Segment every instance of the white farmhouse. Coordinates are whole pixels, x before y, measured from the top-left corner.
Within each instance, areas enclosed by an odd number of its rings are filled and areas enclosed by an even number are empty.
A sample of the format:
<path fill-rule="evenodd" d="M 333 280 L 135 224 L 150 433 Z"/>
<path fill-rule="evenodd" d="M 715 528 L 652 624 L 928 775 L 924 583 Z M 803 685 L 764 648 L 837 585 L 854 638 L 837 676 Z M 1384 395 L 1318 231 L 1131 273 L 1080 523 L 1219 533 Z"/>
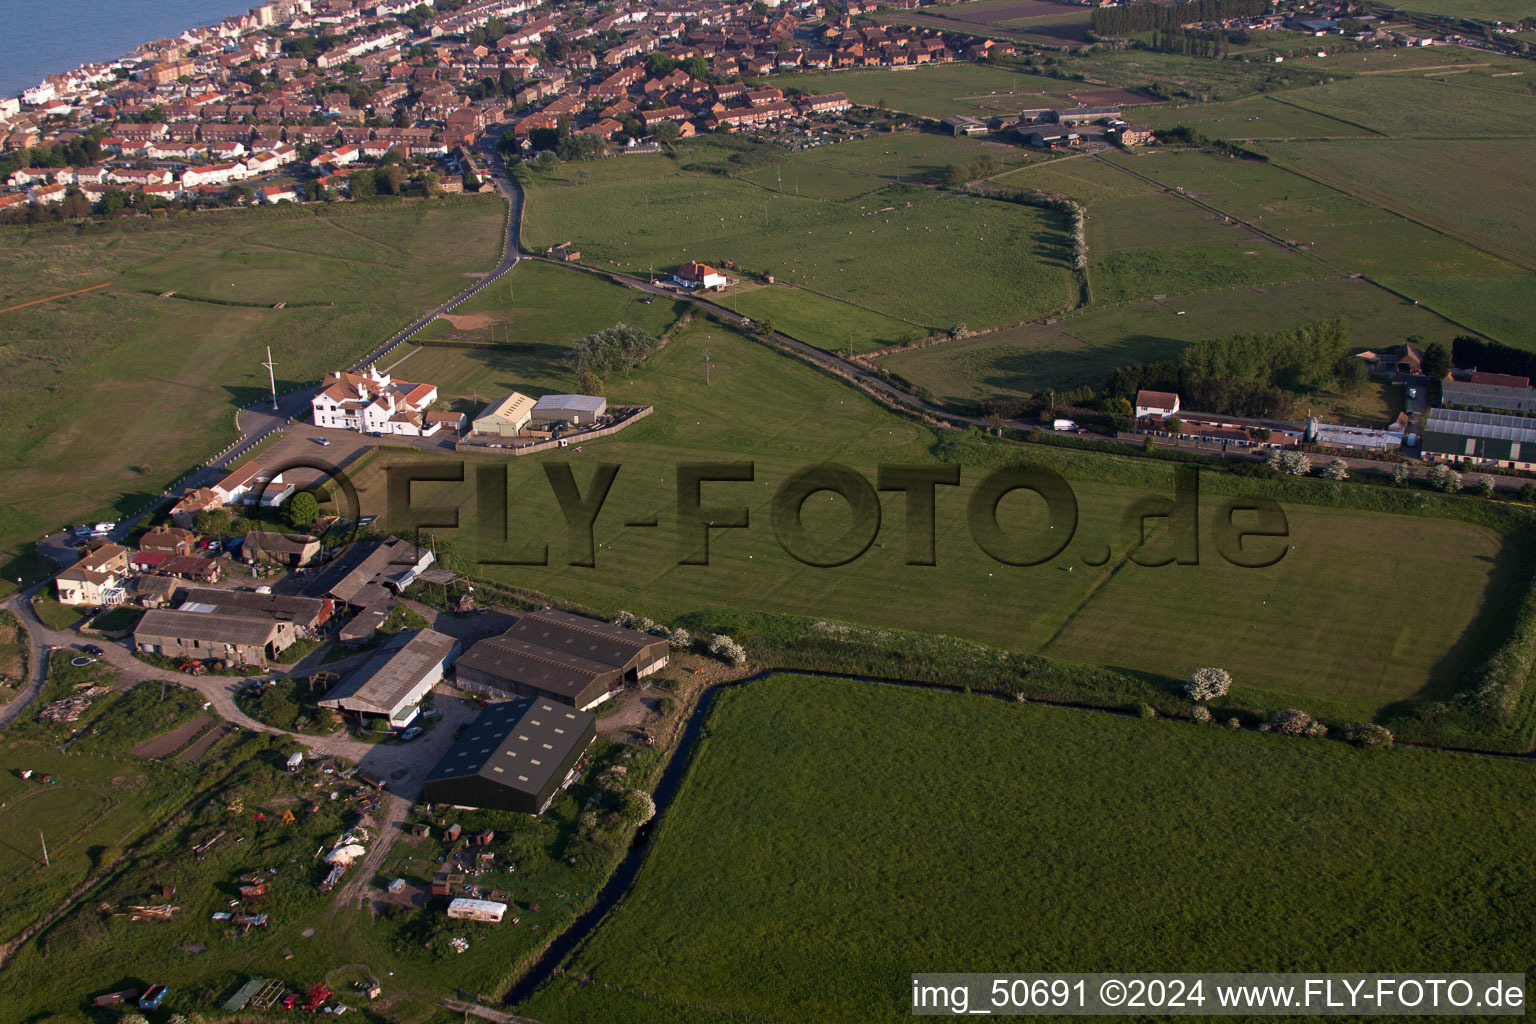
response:
<path fill-rule="evenodd" d="M 439 397 L 436 385 L 394 380 L 387 374 L 371 366 L 364 373 L 334 372 L 327 376 L 312 401 L 314 423 L 317 427 L 354 430 L 373 435 L 395 434 L 427 437 L 439 429 L 438 421 L 427 422 L 422 413 Z"/>

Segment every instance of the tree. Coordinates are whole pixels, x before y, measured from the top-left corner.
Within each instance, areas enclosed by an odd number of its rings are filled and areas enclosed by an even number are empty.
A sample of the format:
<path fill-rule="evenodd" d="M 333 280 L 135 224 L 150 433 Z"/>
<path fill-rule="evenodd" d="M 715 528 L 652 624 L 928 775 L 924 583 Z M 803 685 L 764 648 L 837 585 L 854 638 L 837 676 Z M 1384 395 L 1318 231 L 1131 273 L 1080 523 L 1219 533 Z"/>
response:
<path fill-rule="evenodd" d="M 1317 722 L 1306 712 L 1296 709 L 1278 711 L 1270 721 L 1261 726 L 1261 730 L 1293 736 L 1321 736 L 1327 733 L 1327 728 Z"/>
<path fill-rule="evenodd" d="M 1411 470 L 1408 464 L 1399 462 L 1394 467 L 1392 473 L 1393 485 L 1401 487 L 1406 485 L 1409 481 L 1411 477 Z"/>
<path fill-rule="evenodd" d="M 466 168 L 462 178 L 462 188 L 465 193 L 471 193 L 478 192 L 481 186 L 481 182 L 478 176 L 472 168 Z"/>
<path fill-rule="evenodd" d="M 960 340 L 966 337 L 969 333 L 967 325 L 962 322 L 957 322 L 950 328 L 948 333 L 951 340 Z"/>
<path fill-rule="evenodd" d="M 604 385 L 602 379 L 589 369 L 580 371 L 577 377 L 576 387 L 580 394 L 592 396 L 604 396 Z"/>
<path fill-rule="evenodd" d="M 1216 697 L 1226 696 L 1230 691 L 1232 680 L 1230 673 L 1218 667 L 1203 667 L 1191 673 L 1184 688 L 1184 696 L 1195 701 L 1206 701 Z"/>
<path fill-rule="evenodd" d="M 1171 434 L 1178 434 L 1182 432 L 1183 424 L 1182 420 L 1175 416 L 1167 419 L 1164 424 L 1167 432 Z"/>
<path fill-rule="evenodd" d="M 1441 342 L 1432 342 L 1425 347 L 1422 354 L 1421 369 L 1422 374 L 1433 381 L 1443 380 L 1452 368 L 1452 360 L 1450 351 Z"/>
<path fill-rule="evenodd" d="M 1312 468 L 1310 459 L 1303 452 L 1291 450 L 1271 449 L 1266 458 L 1267 464 L 1273 469 L 1285 475 L 1302 476 L 1308 475 Z"/>
<path fill-rule="evenodd" d="M 1493 497 L 1495 490 L 1495 483 L 1493 477 L 1486 475 L 1482 475 L 1479 479 L 1477 486 L 1480 496 L 1487 498 Z"/>
<path fill-rule="evenodd" d="M 680 127 L 675 121 L 665 120 L 658 123 L 654 130 L 654 135 L 658 142 L 669 144 L 676 141 L 680 134 Z"/>
<path fill-rule="evenodd" d="M 318 501 L 313 493 L 306 491 L 302 491 L 295 494 L 286 504 L 284 511 L 285 517 L 289 524 L 297 528 L 306 528 L 314 523 L 319 514 L 320 510 Z"/>
<path fill-rule="evenodd" d="M 194 530 L 199 534 L 207 536 L 223 535 L 229 531 L 231 524 L 231 516 L 227 509 L 223 507 L 197 512 L 193 522 Z"/>
<path fill-rule="evenodd" d="M 649 793 L 639 790 L 630 790 L 623 795 L 620 810 L 621 816 L 629 823 L 636 826 L 644 824 L 654 818 L 656 811 L 654 801 Z"/>
<path fill-rule="evenodd" d="M 747 659 L 746 651 L 732 638 L 723 634 L 716 634 L 711 636 L 707 644 L 708 653 L 737 666 L 745 664 Z"/>
<path fill-rule="evenodd" d="M 620 323 L 610 328 L 604 329 L 578 341 L 567 351 L 566 359 L 573 364 L 579 377 L 583 372 L 599 376 L 618 370 L 628 373 L 651 357 L 659 347 L 660 340 L 639 329 Z"/>
<path fill-rule="evenodd" d="M 1368 378 L 1368 373 L 1364 363 L 1361 359 L 1353 356 L 1346 356 L 1339 364 L 1337 377 L 1340 390 L 1346 394 L 1356 394 L 1362 389 Z"/>
<path fill-rule="evenodd" d="M 92 203 L 78 188 L 71 187 L 67 192 L 61 204 L 61 215 L 68 220 L 83 220 L 91 214 Z"/>
<path fill-rule="evenodd" d="M 1349 475 L 1347 463 L 1341 458 L 1333 458 L 1323 469 L 1323 475 L 1329 480 L 1342 481 L 1348 479 Z"/>
<path fill-rule="evenodd" d="M 407 175 L 405 169 L 397 164 L 389 164 L 378 169 L 376 173 L 376 187 L 379 194 L 398 195 L 402 194 Z"/>
<path fill-rule="evenodd" d="M 1430 486 L 1437 490 L 1453 494 L 1461 490 L 1462 486 L 1462 475 L 1443 463 L 1438 463 L 1430 469 L 1427 478 Z"/>
<path fill-rule="evenodd" d="M 1536 504 L 1536 483 L 1528 483 L 1521 488 L 1520 495 L 1520 500 L 1527 504 Z"/>
<path fill-rule="evenodd" d="M 354 199 L 368 199 L 377 196 L 377 186 L 374 171 L 366 169 L 362 169 L 352 172 L 349 176 L 350 193 Z"/>

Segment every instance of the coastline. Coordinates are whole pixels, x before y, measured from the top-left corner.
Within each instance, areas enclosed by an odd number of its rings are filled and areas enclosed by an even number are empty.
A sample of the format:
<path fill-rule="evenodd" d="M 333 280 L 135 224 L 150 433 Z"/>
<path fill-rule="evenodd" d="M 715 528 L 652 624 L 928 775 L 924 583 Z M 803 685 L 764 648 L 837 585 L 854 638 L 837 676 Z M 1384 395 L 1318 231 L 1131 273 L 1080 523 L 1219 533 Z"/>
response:
<path fill-rule="evenodd" d="M 12 97 L 54 75 L 66 73 L 90 63 L 108 63 L 130 55 L 136 48 L 157 39 L 175 37 L 188 30 L 210 26 L 248 11 L 250 0 L 158 0 L 133 4 L 132 18 L 125 17 L 121 0 L 79 0 L 66 6 L 39 0 L 10 0 L 15 9 L 8 11 L 10 26 L 0 40 L 0 97 Z"/>

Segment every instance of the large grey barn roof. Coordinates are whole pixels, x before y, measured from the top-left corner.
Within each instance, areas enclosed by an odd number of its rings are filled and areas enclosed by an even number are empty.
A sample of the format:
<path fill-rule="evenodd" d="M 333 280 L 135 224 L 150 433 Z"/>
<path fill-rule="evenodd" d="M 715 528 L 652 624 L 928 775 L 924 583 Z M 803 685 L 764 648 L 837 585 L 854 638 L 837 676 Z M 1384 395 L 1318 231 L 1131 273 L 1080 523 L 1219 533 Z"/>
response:
<path fill-rule="evenodd" d="M 427 783 L 478 775 L 501 786 L 537 794 L 553 775 L 571 749 L 579 743 L 594 718 L 589 713 L 540 698 L 496 703 L 482 711 L 465 733 L 426 777 Z"/>
<path fill-rule="evenodd" d="M 591 396 L 567 394 L 565 395 L 546 395 L 538 399 L 534 406 L 535 411 L 546 412 L 552 410 L 587 411 L 595 414 L 605 407 L 606 399 L 600 396 Z"/>
<path fill-rule="evenodd" d="M 479 641 L 459 659 L 458 666 L 535 686 L 548 692 L 561 694 L 575 701 L 586 687 L 599 678 L 618 672 L 616 668 L 563 652 L 551 650 L 531 641 L 505 635 Z"/>
<path fill-rule="evenodd" d="M 1519 416 L 1440 409 L 1435 409 L 1430 412 L 1425 425 L 1425 432 L 1452 434 L 1457 436 L 1518 442 L 1523 444 L 1536 443 L 1536 419 Z"/>
<path fill-rule="evenodd" d="M 278 625 L 277 619 L 212 612 L 177 610 L 152 610 L 145 612 L 134 631 L 135 640 L 142 643 L 147 639 L 196 640 L 247 646 L 263 646 L 270 640 Z"/>
<path fill-rule="evenodd" d="M 183 606 L 196 605 L 213 607 L 220 613 L 282 620 L 307 622 L 318 618 L 324 609 L 325 600 L 290 595 L 264 594 L 255 591 L 211 588 L 191 588 L 185 595 Z"/>
<path fill-rule="evenodd" d="M 667 641 L 651 635 L 587 617 L 553 609 L 546 609 L 520 617 L 503 638 L 531 642 L 549 650 L 569 655 L 615 669 L 625 669 L 635 657 L 648 649 Z"/>
<path fill-rule="evenodd" d="M 398 633 L 326 694 L 320 703 L 324 706 L 340 706 L 343 701 L 353 705 L 366 704 L 383 713 L 391 713 L 406 695 L 421 682 L 431 668 L 449 656 L 457 641 L 430 628 Z"/>

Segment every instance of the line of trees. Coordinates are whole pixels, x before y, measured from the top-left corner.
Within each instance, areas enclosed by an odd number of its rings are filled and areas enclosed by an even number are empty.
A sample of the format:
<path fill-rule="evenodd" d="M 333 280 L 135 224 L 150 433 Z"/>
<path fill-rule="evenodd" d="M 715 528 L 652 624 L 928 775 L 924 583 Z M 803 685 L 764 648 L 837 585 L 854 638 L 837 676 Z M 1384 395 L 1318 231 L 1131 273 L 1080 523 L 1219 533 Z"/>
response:
<path fill-rule="evenodd" d="M 1135 3 L 1118 7 L 1096 8 L 1092 14 L 1092 31 L 1099 36 L 1123 36 L 1160 29 L 1167 29 L 1191 23 L 1263 15 L 1269 0 L 1189 0 L 1181 3 Z"/>
<path fill-rule="evenodd" d="M 1469 336 L 1456 336 L 1453 340 L 1451 350 L 1452 361 L 1456 367 L 1473 368 L 1483 372 L 1499 373 L 1536 378 L 1536 354 L 1512 347 L 1496 341 L 1485 340 Z"/>
<path fill-rule="evenodd" d="M 1160 52 L 1210 58 L 1226 57 L 1228 50 L 1227 33 L 1174 26 L 1163 29 L 1153 29 L 1150 48 Z"/>
<path fill-rule="evenodd" d="M 1329 384 L 1336 376 L 1350 346 L 1348 328 L 1343 319 L 1333 319 L 1282 332 L 1244 334 L 1192 344 L 1173 360 L 1120 367 L 1111 374 L 1105 389 L 1109 399 L 1132 399 L 1139 389 L 1179 392 L 1190 406 L 1214 412 L 1254 417 L 1290 417 L 1294 408 L 1294 396 Z"/>

